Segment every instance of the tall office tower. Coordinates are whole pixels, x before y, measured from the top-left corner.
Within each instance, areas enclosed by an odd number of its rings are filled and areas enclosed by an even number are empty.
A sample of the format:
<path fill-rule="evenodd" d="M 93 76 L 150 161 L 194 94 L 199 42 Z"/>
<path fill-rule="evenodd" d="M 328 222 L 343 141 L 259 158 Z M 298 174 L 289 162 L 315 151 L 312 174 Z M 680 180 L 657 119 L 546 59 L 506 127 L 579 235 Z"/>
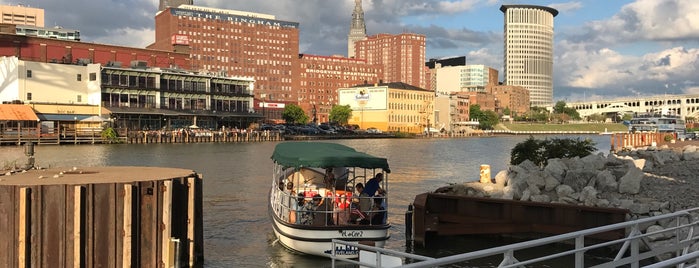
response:
<path fill-rule="evenodd" d="M 177 7 L 181 5 L 193 5 L 193 0 L 160 0 L 159 9 L 159 11 L 162 11 L 168 8 L 169 7 Z"/>
<path fill-rule="evenodd" d="M 425 89 L 426 85 L 425 74 L 425 36 L 420 34 L 406 33 L 396 35 L 386 34 L 381 34 L 370 36 L 365 40 L 360 40 L 355 43 L 355 56 L 359 59 L 364 59 L 370 64 L 379 64 L 383 66 L 384 70 L 384 82 L 401 82 Z"/>
<path fill-rule="evenodd" d="M 362 4 L 361 0 L 355 0 L 355 7 L 352 15 L 352 19 L 350 27 L 350 32 L 348 36 L 348 58 L 355 58 L 355 42 L 360 40 L 364 40 L 367 38 L 366 33 L 366 27 L 364 19 L 364 13 L 362 8 Z"/>
<path fill-rule="evenodd" d="M 14 6 L 6 5 L 0 5 L 0 23 L 5 24 L 23 25 L 39 27 L 44 27 L 44 9 L 28 7 L 29 6 L 19 5 Z"/>
<path fill-rule="evenodd" d="M 553 51 L 554 17 L 558 14 L 557 10 L 549 7 L 529 5 L 502 5 L 500 9 L 504 14 L 504 84 L 522 86 L 530 91 L 530 106 L 547 106 L 553 104 Z"/>
<path fill-rule="evenodd" d="M 255 81 L 254 97 L 259 100 L 297 103 L 296 87 L 298 71 L 299 33 L 299 23 L 277 20 L 273 15 L 186 5 L 175 8 L 169 8 L 155 16 L 155 43 L 147 48 L 175 51 L 179 46 L 188 46 L 193 69 L 205 73 L 216 73 L 226 76 L 238 76 L 253 77 Z"/>

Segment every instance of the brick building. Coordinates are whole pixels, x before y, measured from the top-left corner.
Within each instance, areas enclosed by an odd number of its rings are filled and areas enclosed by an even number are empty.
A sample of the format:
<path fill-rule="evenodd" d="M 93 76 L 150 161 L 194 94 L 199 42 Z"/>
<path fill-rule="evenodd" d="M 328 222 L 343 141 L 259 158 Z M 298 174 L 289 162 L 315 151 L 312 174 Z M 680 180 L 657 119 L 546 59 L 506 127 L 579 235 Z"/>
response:
<path fill-rule="evenodd" d="M 174 51 L 182 46 L 189 46 L 192 69 L 204 72 L 221 73 L 234 76 L 251 77 L 255 79 L 255 96 L 259 106 L 269 102 L 296 103 L 298 99 L 295 88 L 298 88 L 298 79 L 293 78 L 299 74 L 298 64 L 299 40 L 299 23 L 279 20 L 273 15 L 187 5 L 182 5 L 176 8 L 169 7 L 155 16 L 155 42 L 147 48 Z"/>
<path fill-rule="evenodd" d="M 425 65 L 425 36 L 420 34 L 406 33 L 396 35 L 386 34 L 381 34 L 370 36 L 365 40 L 360 40 L 355 42 L 355 57 L 359 59 L 365 59 L 370 64 L 379 64 L 383 66 L 384 72 L 384 81 L 389 82 L 400 82 L 422 88 L 426 88 L 427 84 L 425 77 L 426 68 Z"/>
<path fill-rule="evenodd" d="M 300 72 L 298 77 L 300 85 L 298 89 L 298 103 L 307 114 L 313 117 L 313 108 L 315 107 L 317 123 L 329 121 L 329 113 L 333 105 L 338 104 L 338 88 L 345 88 L 360 84 L 369 83 L 378 83 L 382 78 L 382 66 L 369 64 L 365 60 L 355 59 L 338 56 L 319 56 L 317 55 L 299 54 L 300 68 Z"/>
<path fill-rule="evenodd" d="M 521 115 L 529 111 L 530 107 L 530 92 L 525 88 L 520 86 L 500 85 L 494 86 L 486 86 L 487 91 L 495 96 L 496 100 L 496 107 L 498 114 L 503 114 L 506 108 L 510 110 L 510 116 L 512 117 Z"/>

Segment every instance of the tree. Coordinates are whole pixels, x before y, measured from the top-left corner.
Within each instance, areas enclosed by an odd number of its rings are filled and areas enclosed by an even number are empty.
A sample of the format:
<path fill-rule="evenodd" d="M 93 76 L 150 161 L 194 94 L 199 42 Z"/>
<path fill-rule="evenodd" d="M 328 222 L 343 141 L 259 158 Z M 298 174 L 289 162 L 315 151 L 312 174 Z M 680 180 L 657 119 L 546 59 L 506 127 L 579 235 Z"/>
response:
<path fill-rule="evenodd" d="M 505 107 L 503 110 L 503 114 L 506 115 L 510 115 L 511 113 L 511 111 L 509 107 Z"/>
<path fill-rule="evenodd" d="M 588 121 L 599 122 L 604 122 L 606 121 L 606 117 L 603 115 L 598 113 L 588 116 L 587 119 Z"/>
<path fill-rule="evenodd" d="M 282 118 L 289 124 L 295 123 L 300 124 L 305 124 L 308 122 L 309 118 L 299 106 L 294 104 L 287 104 L 282 114 Z"/>
<path fill-rule="evenodd" d="M 590 154 L 596 150 L 596 143 L 589 139 L 581 140 L 580 138 L 574 139 L 559 139 L 557 138 L 541 140 L 534 139 L 532 135 L 526 140 L 516 145 L 511 151 L 511 155 L 510 164 L 517 165 L 527 160 L 531 161 L 535 164 L 541 167 L 547 164 L 548 159 L 559 158 L 565 158 L 584 157 Z"/>
<path fill-rule="evenodd" d="M 565 101 L 557 101 L 553 108 L 553 113 L 556 114 L 564 114 L 571 119 L 579 120 L 580 118 L 579 113 L 574 108 L 568 107 Z M 557 117 L 560 118 L 565 118 L 563 117 Z"/>
<path fill-rule="evenodd" d="M 348 122 L 349 118 L 352 114 L 352 110 L 349 105 L 334 105 L 331 110 L 329 116 L 329 121 L 337 123 L 341 125 L 346 125 Z"/>
<path fill-rule="evenodd" d="M 484 111 L 480 110 L 480 105 L 474 104 L 469 107 L 470 119 L 477 119 L 479 122 L 479 128 L 484 129 L 492 129 L 498 122 L 499 116 L 493 111 L 488 110 Z"/>

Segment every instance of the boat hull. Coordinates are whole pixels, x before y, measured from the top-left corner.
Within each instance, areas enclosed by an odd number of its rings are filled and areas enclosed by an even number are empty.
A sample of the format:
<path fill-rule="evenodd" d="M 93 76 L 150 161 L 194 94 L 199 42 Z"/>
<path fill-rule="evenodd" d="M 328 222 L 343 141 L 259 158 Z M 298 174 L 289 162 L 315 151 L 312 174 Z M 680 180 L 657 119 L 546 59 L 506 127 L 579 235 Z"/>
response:
<path fill-rule="evenodd" d="M 383 247 L 389 238 L 388 231 L 390 227 L 388 224 L 379 226 L 353 225 L 331 226 L 318 227 L 288 224 L 273 215 L 273 229 L 279 243 L 285 247 L 301 253 L 326 257 L 332 253 L 332 239 L 340 239 L 346 241 L 354 241 L 378 247 Z M 359 252 L 357 248 L 343 245 L 336 245 L 335 255 L 342 258 L 358 258 Z"/>

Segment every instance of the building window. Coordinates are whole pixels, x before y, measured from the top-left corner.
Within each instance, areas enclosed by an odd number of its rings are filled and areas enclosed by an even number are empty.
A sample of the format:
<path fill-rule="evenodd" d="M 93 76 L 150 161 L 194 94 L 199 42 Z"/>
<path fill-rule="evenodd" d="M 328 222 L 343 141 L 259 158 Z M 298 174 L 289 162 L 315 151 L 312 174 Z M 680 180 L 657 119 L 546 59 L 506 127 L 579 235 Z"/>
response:
<path fill-rule="evenodd" d="M 27 78 L 31 78 L 32 76 L 32 71 L 31 70 L 27 70 L 26 76 Z"/>
<path fill-rule="evenodd" d="M 29 92 L 26 97 L 27 101 L 31 101 L 32 99 L 32 94 L 33 93 Z"/>
<path fill-rule="evenodd" d="M 82 102 L 82 96 L 81 95 L 77 95 L 77 101 L 78 103 Z"/>
<path fill-rule="evenodd" d="M 96 73 L 90 73 L 89 76 L 89 81 L 96 81 Z"/>
<path fill-rule="evenodd" d="M 77 74 L 77 81 L 81 81 L 82 79 L 82 78 L 81 74 Z"/>

